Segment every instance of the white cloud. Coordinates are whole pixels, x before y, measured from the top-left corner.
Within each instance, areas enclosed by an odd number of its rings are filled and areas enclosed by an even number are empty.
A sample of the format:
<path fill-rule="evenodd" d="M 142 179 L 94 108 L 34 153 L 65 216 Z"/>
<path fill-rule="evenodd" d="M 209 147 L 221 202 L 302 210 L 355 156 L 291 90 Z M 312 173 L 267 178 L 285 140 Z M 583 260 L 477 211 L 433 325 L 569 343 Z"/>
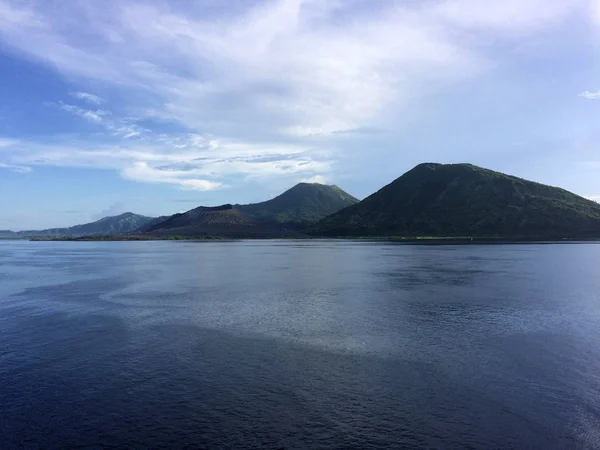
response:
<path fill-rule="evenodd" d="M 74 105 L 66 104 L 63 102 L 59 102 L 58 106 L 64 111 L 71 113 L 93 123 L 100 124 L 105 120 L 105 117 L 111 114 L 110 111 L 98 109 L 96 110 L 88 110 Z"/>
<path fill-rule="evenodd" d="M 327 178 L 324 176 L 320 175 L 316 175 L 308 178 L 301 179 L 301 182 L 312 183 L 327 184 Z"/>
<path fill-rule="evenodd" d="M 19 141 L 17 140 L 12 139 L 0 138 L 0 149 L 10 147 L 15 145 L 19 143 Z"/>
<path fill-rule="evenodd" d="M 50 66 L 74 81 L 99 82 L 118 91 L 128 111 L 145 112 L 148 118 L 169 120 L 192 131 L 188 134 L 164 134 L 141 127 L 138 120 L 125 119 L 108 109 L 88 109 L 61 102 L 60 108 L 102 128 L 117 144 L 101 146 L 82 141 L 48 145 L 27 144 L 29 149 L 16 152 L 5 164 L 46 164 L 114 169 L 129 179 L 207 190 L 226 185 L 228 176 L 264 179 L 290 174 L 305 179 L 322 179 L 329 174 L 335 155 L 330 158 L 327 137 L 345 132 L 397 126 L 415 116 L 415 99 L 435 93 L 454 83 L 469 79 L 495 66 L 496 51 L 505 43 L 522 43 L 525 38 L 562 22 L 588 4 L 588 0 L 508 0 L 493 2 L 478 0 L 425 0 L 417 2 L 314 0 L 286 0 L 237 3 L 216 18 L 193 2 L 153 3 L 144 1 L 58 2 L 0 0 L 0 41 L 13 51 Z M 95 95 L 77 90 L 73 97 L 99 106 L 103 100 Z M 310 140 L 313 149 L 303 144 L 308 136 L 325 137 Z"/>
<path fill-rule="evenodd" d="M 124 168 L 122 172 L 124 177 L 132 180 L 155 183 L 165 183 L 178 185 L 185 190 L 199 190 L 204 191 L 209 190 L 213 190 L 219 187 L 220 183 L 194 177 L 196 173 L 201 172 L 197 170 L 191 170 L 187 171 L 166 169 L 159 169 L 151 167 L 145 162 L 135 162 L 132 166 Z"/>
<path fill-rule="evenodd" d="M 282 176 L 293 176 L 299 178 L 308 178 L 329 172 L 331 161 L 321 152 L 301 145 L 248 144 L 232 141 L 211 139 L 195 134 L 177 136 L 148 134 L 142 139 L 127 140 L 123 145 L 102 144 L 92 145 L 78 142 L 68 145 L 29 142 L 16 145 L 11 153 L 0 158 L 12 166 L 19 165 L 35 166 L 39 165 L 107 169 L 116 170 L 125 178 L 138 181 L 176 185 L 183 189 L 212 190 L 225 186 L 228 177 L 235 176 L 238 181 L 245 179 L 267 180 L 271 177 Z"/>
<path fill-rule="evenodd" d="M 600 24 L 600 0 L 591 0 L 590 9 L 592 18 L 594 19 L 597 24 Z"/>
<path fill-rule="evenodd" d="M 0 162 L 0 169 L 5 169 L 10 170 L 14 172 L 21 173 L 29 173 L 33 170 L 29 167 L 25 166 L 13 165 Z"/>
<path fill-rule="evenodd" d="M 383 2 L 374 7 L 364 4 L 354 12 L 352 3 L 327 0 L 281 0 L 264 2 L 215 21 L 194 9 L 141 2 L 109 2 L 83 8 L 74 4 L 68 7 L 72 20 L 65 20 L 61 9 L 46 8 L 44 2 L 27 3 L 30 7 L 4 1 L 0 32 L 8 42 L 20 51 L 47 62 L 66 74 L 145 90 L 165 105 L 158 113 L 194 129 L 209 129 L 216 134 L 239 138 L 257 133 L 274 136 L 323 134 L 372 125 L 390 105 L 402 106 L 412 97 L 449 82 L 473 75 L 487 66 L 487 57 L 471 36 L 460 36 L 466 32 L 504 32 L 506 28 L 523 32 L 558 20 L 574 9 L 562 0 L 512 0 L 491 5 L 472 0 L 428 1 L 412 6 L 397 7 L 402 3 Z M 339 14 L 347 14 L 350 20 L 338 21 Z"/>
<path fill-rule="evenodd" d="M 79 107 L 75 105 L 67 104 L 59 101 L 58 105 L 61 110 L 68 112 L 87 121 L 101 126 L 107 130 L 111 136 L 116 136 L 125 139 L 139 136 L 150 131 L 133 123 L 129 123 L 128 120 L 114 117 L 112 111 L 101 109 L 91 110 Z"/>
<path fill-rule="evenodd" d="M 76 98 L 84 101 L 98 105 L 104 103 L 104 100 L 100 97 L 90 93 L 82 92 L 74 92 L 70 94 Z"/>
<path fill-rule="evenodd" d="M 511 35 L 522 35 L 554 24 L 563 20 L 570 15 L 576 12 L 585 11 L 585 7 L 589 4 L 589 0 L 512 0 L 492 1 L 470 0 L 444 0 L 434 6 L 432 10 L 440 19 L 460 28 L 480 31 L 493 32 Z"/>
<path fill-rule="evenodd" d="M 136 125 L 122 125 L 116 127 L 112 129 L 112 134 L 116 136 L 121 136 L 126 139 L 139 136 L 146 130 Z"/>
<path fill-rule="evenodd" d="M 600 100 L 600 90 L 596 91 L 587 91 L 587 90 L 579 94 L 579 96 L 587 99 L 594 100 Z"/>
<path fill-rule="evenodd" d="M 600 203 L 600 195 L 591 195 L 586 197 L 588 198 L 588 199 L 593 201 L 598 202 Z"/>

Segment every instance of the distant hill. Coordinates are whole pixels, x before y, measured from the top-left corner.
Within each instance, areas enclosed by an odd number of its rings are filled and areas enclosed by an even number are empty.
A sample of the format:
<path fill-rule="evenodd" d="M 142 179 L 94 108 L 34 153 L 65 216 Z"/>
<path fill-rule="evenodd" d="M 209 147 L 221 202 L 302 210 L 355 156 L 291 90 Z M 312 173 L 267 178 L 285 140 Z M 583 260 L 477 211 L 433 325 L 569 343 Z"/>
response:
<path fill-rule="evenodd" d="M 548 186 L 467 164 L 443 164 L 426 163 L 419 165 L 359 203 L 344 209 L 325 218 L 310 229 L 310 233 L 319 236 L 393 236 L 414 237 L 421 236 L 454 237 L 462 236 L 534 239 L 583 238 L 600 237 L 600 204 L 581 197 L 562 189 Z"/>
<path fill-rule="evenodd" d="M 300 183 L 273 199 L 260 203 L 244 205 L 225 205 L 217 207 L 200 207 L 165 218 L 158 218 L 148 223 L 137 231 L 155 236 L 190 236 L 201 237 L 205 236 L 261 238 L 259 237 L 296 237 L 303 228 L 349 205 L 354 204 L 359 201 L 335 186 L 329 186 L 313 183 Z"/>
<path fill-rule="evenodd" d="M 0 239 L 14 239 L 19 237 L 17 233 L 10 230 L 0 230 Z"/>
<path fill-rule="evenodd" d="M 236 207 L 227 204 L 216 207 L 198 207 L 184 213 L 176 214 L 158 223 L 144 229 L 145 233 L 154 236 L 174 236 L 197 237 L 254 238 L 294 237 L 298 234 L 269 223 L 255 220 Z"/>
<path fill-rule="evenodd" d="M 120 215 L 105 217 L 97 221 L 66 228 L 57 228 L 41 230 L 30 230 L 17 232 L 13 233 L 14 237 L 69 237 L 118 234 L 123 234 L 130 233 L 138 229 L 154 218 L 139 215 L 129 212 Z"/>
<path fill-rule="evenodd" d="M 198 207 L 184 213 L 153 218 L 127 213 L 113 217 L 106 217 L 95 222 L 71 227 L 17 232 L 7 231 L 0 231 L 0 238 L 62 238 L 107 235 L 128 235 L 140 238 L 146 235 L 157 237 L 179 236 L 184 237 L 224 237 L 229 238 L 240 237 L 285 237 L 300 236 L 300 230 L 341 209 L 359 201 L 336 186 L 328 186 L 315 183 L 300 183 L 282 194 L 270 200 L 260 203 L 245 205 L 225 205 L 218 207 Z"/>
<path fill-rule="evenodd" d="M 245 205 L 235 205 L 235 207 L 253 219 L 270 223 L 281 224 L 295 228 L 302 228 L 315 223 L 327 216 L 358 202 L 358 200 L 338 187 L 331 185 L 324 185 L 316 183 L 300 183 L 274 198 L 264 202 Z"/>

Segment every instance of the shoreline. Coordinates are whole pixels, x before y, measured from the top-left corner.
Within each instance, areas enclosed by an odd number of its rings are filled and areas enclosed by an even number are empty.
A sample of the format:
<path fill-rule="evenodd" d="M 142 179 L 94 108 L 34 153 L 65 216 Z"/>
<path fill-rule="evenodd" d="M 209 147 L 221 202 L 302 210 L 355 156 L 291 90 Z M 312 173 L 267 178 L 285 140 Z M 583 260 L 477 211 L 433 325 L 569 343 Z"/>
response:
<path fill-rule="evenodd" d="M 241 236 L 160 236 L 130 235 L 105 235 L 99 236 L 57 237 L 36 237 L 4 240 L 26 240 L 35 242 L 116 242 L 151 241 L 219 241 L 244 240 L 325 240 L 348 241 L 379 242 L 384 242 L 400 244 L 423 245 L 467 245 L 476 244 L 480 245 L 507 244 L 558 244 L 581 243 L 600 243 L 600 238 L 550 238 L 546 237 L 532 238 L 471 237 L 367 237 L 315 237 L 311 236 L 299 237 L 263 237 Z"/>

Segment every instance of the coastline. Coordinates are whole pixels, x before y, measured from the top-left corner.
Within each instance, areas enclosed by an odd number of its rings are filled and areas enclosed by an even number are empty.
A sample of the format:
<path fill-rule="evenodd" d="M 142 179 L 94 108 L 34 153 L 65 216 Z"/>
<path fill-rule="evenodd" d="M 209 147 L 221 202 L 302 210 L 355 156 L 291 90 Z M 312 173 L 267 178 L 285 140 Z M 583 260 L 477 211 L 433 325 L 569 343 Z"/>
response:
<path fill-rule="evenodd" d="M 57 242 L 61 241 L 72 242 L 110 242 L 133 241 L 220 241 L 243 240 L 329 240 L 375 242 L 386 242 L 398 244 L 423 245 L 468 245 L 475 244 L 480 245 L 505 244 L 552 244 L 587 243 L 600 243 L 600 238 L 566 238 L 532 237 L 433 237 L 429 236 L 417 237 L 401 237 L 397 236 L 381 237 L 364 236 L 360 237 L 328 237 L 318 236 L 274 237 L 260 237 L 239 235 L 235 236 L 162 236 L 140 235 L 104 235 L 98 236 L 56 237 L 36 237 L 17 239 L 39 242 L 46 241 Z"/>

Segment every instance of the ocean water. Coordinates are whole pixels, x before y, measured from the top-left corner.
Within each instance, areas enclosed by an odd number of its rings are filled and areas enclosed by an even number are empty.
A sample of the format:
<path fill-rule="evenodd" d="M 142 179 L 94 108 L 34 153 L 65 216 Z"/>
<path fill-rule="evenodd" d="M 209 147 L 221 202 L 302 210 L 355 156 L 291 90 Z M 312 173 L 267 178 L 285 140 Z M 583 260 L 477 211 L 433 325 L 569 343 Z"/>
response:
<path fill-rule="evenodd" d="M 132 242 L 28 242 L 0 241 L 0 449 L 18 448 L 339 449 L 428 448 L 447 449 L 600 449 L 600 244 L 422 246 L 342 241 Z"/>

